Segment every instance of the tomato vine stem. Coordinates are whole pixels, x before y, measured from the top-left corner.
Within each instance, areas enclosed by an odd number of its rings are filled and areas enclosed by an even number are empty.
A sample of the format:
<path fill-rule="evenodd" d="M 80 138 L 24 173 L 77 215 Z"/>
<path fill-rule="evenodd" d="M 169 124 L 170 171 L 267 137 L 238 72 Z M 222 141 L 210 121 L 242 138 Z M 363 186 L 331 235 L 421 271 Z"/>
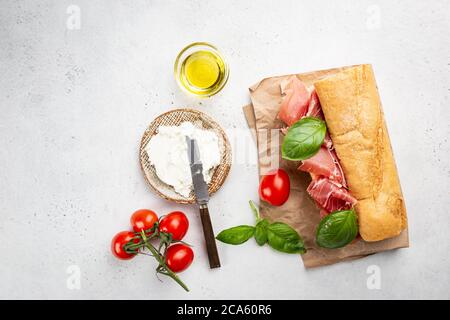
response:
<path fill-rule="evenodd" d="M 162 274 L 168 276 L 178 283 L 182 288 L 188 292 L 189 292 L 189 289 L 184 282 L 177 276 L 178 275 L 168 268 L 165 261 L 165 257 L 150 243 L 149 243 L 144 231 L 141 232 L 142 239 L 144 242 L 145 247 L 149 250 L 158 262 L 159 264 L 157 268 L 157 272 Z"/>
<path fill-rule="evenodd" d="M 135 235 L 124 247 L 125 251 L 130 254 L 142 254 L 152 256 L 158 261 L 158 267 L 156 268 L 156 272 L 162 274 L 171 278 L 175 281 L 185 290 L 189 293 L 189 289 L 183 281 L 178 276 L 178 275 L 167 266 L 165 257 L 167 249 L 172 243 L 185 242 L 181 241 L 174 241 L 171 234 L 160 232 L 157 223 L 150 229 L 136 233 Z M 157 250 L 150 242 L 153 238 L 160 237 L 160 243 Z M 145 253 L 144 248 L 148 249 L 151 254 Z"/>

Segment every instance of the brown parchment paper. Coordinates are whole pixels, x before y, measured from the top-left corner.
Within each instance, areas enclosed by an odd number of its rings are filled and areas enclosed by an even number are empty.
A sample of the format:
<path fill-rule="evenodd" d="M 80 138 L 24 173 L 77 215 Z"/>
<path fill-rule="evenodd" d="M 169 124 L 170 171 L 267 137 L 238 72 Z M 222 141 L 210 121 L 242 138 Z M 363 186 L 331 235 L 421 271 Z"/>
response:
<path fill-rule="evenodd" d="M 406 228 L 398 237 L 376 242 L 367 242 L 360 240 L 339 249 L 327 249 L 316 246 L 315 241 L 315 233 L 317 225 L 320 221 L 319 210 L 309 196 L 306 191 L 311 179 L 309 174 L 297 170 L 299 163 L 285 160 L 281 158 L 280 148 L 282 140 L 282 134 L 278 134 L 278 141 L 270 141 L 277 138 L 270 133 L 272 129 L 277 130 L 284 125 L 277 117 L 282 97 L 280 86 L 281 81 L 287 79 L 290 75 L 276 77 L 266 78 L 249 88 L 252 104 L 243 107 L 244 114 L 250 129 L 252 130 L 256 139 L 258 154 L 259 174 L 260 178 L 264 173 L 273 168 L 273 160 L 279 161 L 279 166 L 287 171 L 291 180 L 290 196 L 287 202 L 280 207 L 274 207 L 261 201 L 260 206 L 261 215 L 272 221 L 281 221 L 289 224 L 301 234 L 305 242 L 307 253 L 301 256 L 306 268 L 321 266 L 335 263 L 340 261 L 357 259 L 378 252 L 409 246 L 408 231 Z M 338 72 L 349 67 L 344 67 L 298 74 L 297 77 L 308 85 L 319 79 Z"/>

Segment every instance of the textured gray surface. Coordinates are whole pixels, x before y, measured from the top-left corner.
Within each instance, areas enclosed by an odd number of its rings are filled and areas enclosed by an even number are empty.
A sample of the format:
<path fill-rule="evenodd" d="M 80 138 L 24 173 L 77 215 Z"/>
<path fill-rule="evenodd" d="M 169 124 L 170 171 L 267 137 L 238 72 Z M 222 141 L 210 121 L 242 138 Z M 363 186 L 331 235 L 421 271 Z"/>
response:
<path fill-rule="evenodd" d="M 170 298 L 181 299 L 204 298 L 359 298 L 450 298 L 449 254 L 450 200 L 449 138 L 450 56 L 450 1 L 325 1 L 233 1 L 229 4 L 222 1 L 0 1 L 0 289 L 0 298 Z M 156 115 L 173 107 L 190 106 L 206 112 L 219 121 L 231 134 L 248 134 L 240 107 L 248 102 L 247 87 L 263 77 L 366 62 L 373 63 L 409 213 L 411 248 L 371 256 L 364 259 L 306 271 L 297 256 L 279 254 L 250 242 L 240 247 L 219 246 L 223 267 L 210 272 L 202 245 L 201 225 L 195 208 L 178 206 L 157 199 L 145 184 L 138 163 L 139 140 L 145 128 Z M 116 261 L 110 254 L 109 243 L 114 233 L 127 227 L 130 213 L 139 207 L 150 207 L 161 213 L 183 208 L 191 217 L 191 228 L 186 240 L 196 246 L 196 262 L 182 276 L 192 290 L 188 295 L 166 278 L 163 284 L 156 279 L 149 257 L 139 257 L 129 262 Z M 198 100 L 180 93 L 172 76 L 172 66 L 177 52 L 188 43 L 199 40 L 210 41 L 218 45 L 228 58 L 231 69 L 230 81 L 222 93 L 212 99 Z M 211 200 L 211 210 L 216 231 L 236 224 L 253 222 L 246 200 L 257 199 L 257 172 L 255 151 L 251 142 L 248 149 L 235 144 L 235 164 L 225 185 Z M 73 30 L 67 27 L 67 9 L 72 3 L 81 9 L 81 27 Z M 381 273 L 381 290 L 368 290 L 367 267 L 377 265 Z M 78 267 L 81 278 L 79 289 L 67 285 L 67 280 Z"/>

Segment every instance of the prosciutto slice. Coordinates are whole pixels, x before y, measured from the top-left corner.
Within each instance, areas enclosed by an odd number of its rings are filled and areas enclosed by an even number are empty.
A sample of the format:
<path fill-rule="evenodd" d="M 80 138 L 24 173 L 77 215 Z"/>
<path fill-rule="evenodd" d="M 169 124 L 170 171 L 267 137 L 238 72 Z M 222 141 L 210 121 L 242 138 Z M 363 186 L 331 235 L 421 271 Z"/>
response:
<path fill-rule="evenodd" d="M 308 159 L 303 161 L 301 165 L 298 168 L 299 170 L 307 172 L 312 173 L 318 176 L 323 176 L 335 182 L 340 186 L 345 185 L 344 176 L 341 168 L 339 164 L 335 150 L 329 149 L 324 143 L 317 154 L 312 157 Z"/>
<path fill-rule="evenodd" d="M 311 94 L 310 100 L 307 113 L 306 112 L 306 116 L 316 117 L 321 119 L 324 120 L 324 117 L 323 112 L 321 108 L 317 93 L 316 92 L 314 88 Z"/>
<path fill-rule="evenodd" d="M 287 83 L 282 84 L 282 91 L 285 95 L 283 100 L 280 106 L 280 110 L 278 116 L 283 122 L 290 126 L 300 119 L 306 115 L 310 102 L 310 94 L 303 82 L 302 82 L 295 76 L 293 76 L 288 79 Z"/>
<path fill-rule="evenodd" d="M 326 178 L 319 178 L 312 181 L 308 187 L 307 191 L 321 209 L 325 210 L 328 212 L 332 212 L 340 210 L 344 210 L 352 208 L 356 204 L 357 200 L 351 196 L 347 189 L 343 187 L 340 187 L 328 179 Z"/>
<path fill-rule="evenodd" d="M 335 149 L 333 147 L 333 144 L 328 132 L 326 132 L 326 133 L 323 144 L 325 146 L 329 149 L 331 150 Z"/>

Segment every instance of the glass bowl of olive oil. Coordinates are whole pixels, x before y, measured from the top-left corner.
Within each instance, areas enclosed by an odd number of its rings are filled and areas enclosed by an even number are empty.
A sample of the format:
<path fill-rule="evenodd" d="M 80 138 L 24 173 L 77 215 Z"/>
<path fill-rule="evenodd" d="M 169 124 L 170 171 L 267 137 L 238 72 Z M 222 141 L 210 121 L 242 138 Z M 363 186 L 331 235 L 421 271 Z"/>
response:
<path fill-rule="evenodd" d="M 196 96 L 209 97 L 219 92 L 225 85 L 228 79 L 229 73 L 229 67 L 222 55 L 215 46 L 205 42 L 197 42 L 189 45 L 182 50 L 178 55 L 175 62 L 174 71 L 176 80 L 180 87 L 185 91 Z"/>

